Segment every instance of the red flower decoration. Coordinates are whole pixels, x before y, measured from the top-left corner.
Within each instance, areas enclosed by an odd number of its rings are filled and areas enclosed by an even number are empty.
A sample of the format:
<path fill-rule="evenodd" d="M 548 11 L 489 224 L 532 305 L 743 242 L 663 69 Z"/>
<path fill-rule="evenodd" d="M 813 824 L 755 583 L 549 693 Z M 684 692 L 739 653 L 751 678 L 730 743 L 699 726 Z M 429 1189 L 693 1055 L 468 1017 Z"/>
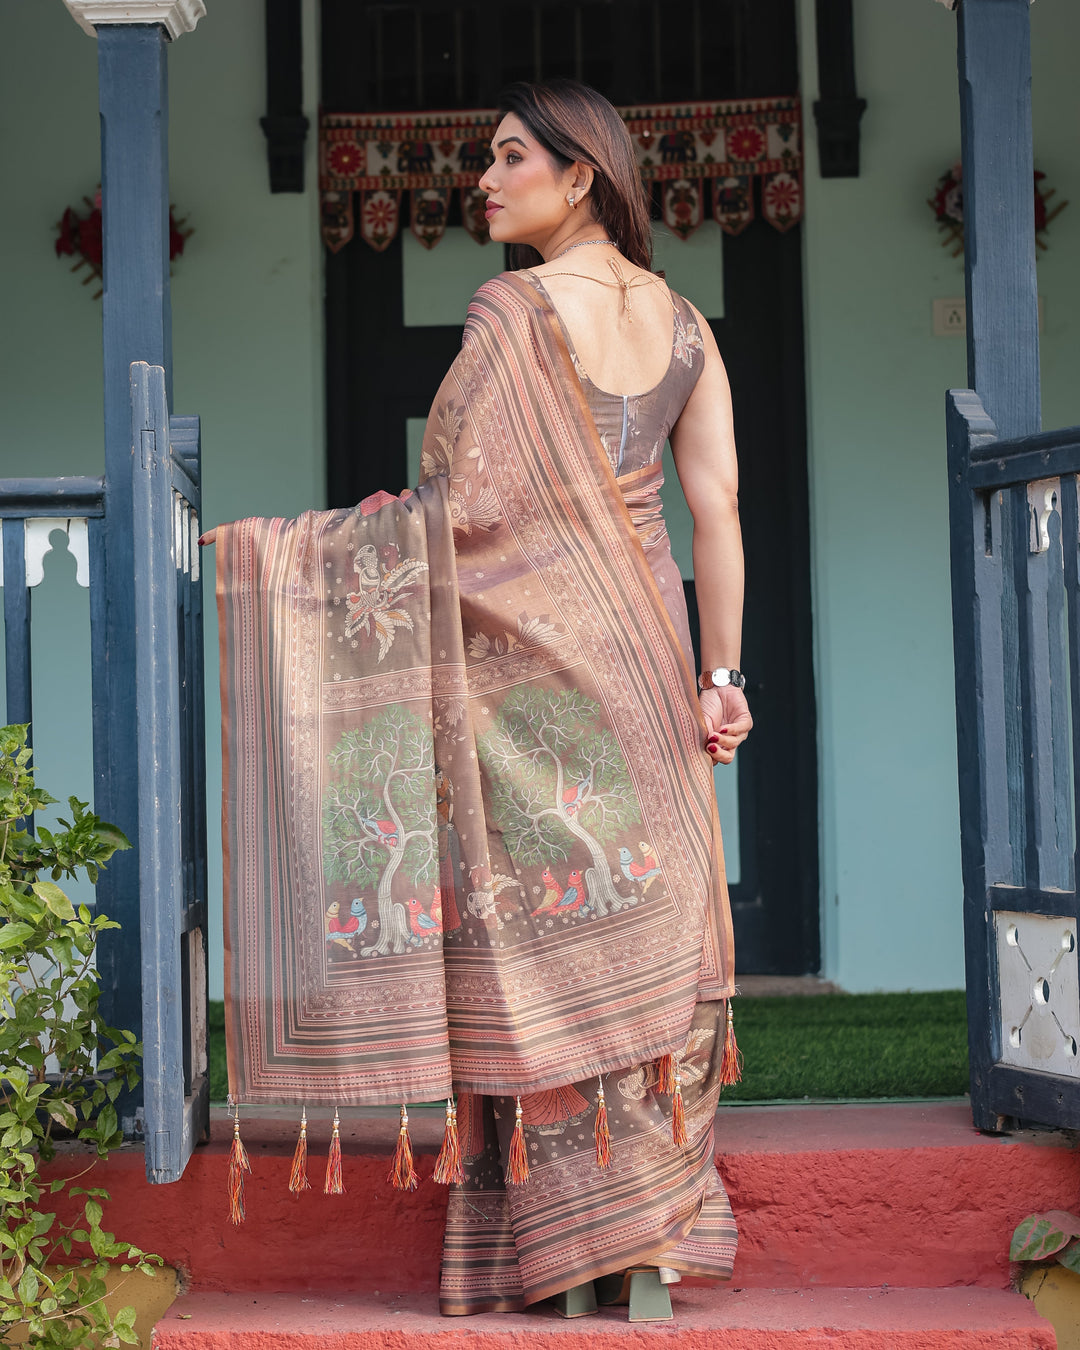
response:
<path fill-rule="evenodd" d="M 100 281 L 103 273 L 103 231 L 101 193 L 99 188 L 93 200 L 83 197 L 88 209 L 86 216 L 80 216 L 74 208 L 68 207 L 56 227 L 57 237 L 54 247 L 57 256 L 76 256 L 77 260 L 71 270 L 76 271 L 85 266 L 90 270 L 82 282 L 86 285 L 96 278 Z M 170 262 L 182 254 L 187 239 L 194 231 L 182 229 L 187 220 L 177 221 L 170 207 L 169 226 L 169 252 Z M 102 292 L 99 288 L 94 298 L 99 298 Z"/>
<path fill-rule="evenodd" d="M 727 147 L 729 158 L 742 161 L 752 161 L 760 158 L 764 155 L 767 143 L 765 135 L 757 128 L 752 126 L 735 129 L 727 138 Z"/>
<path fill-rule="evenodd" d="M 800 204 L 800 194 L 798 186 L 790 180 L 781 180 L 772 181 L 765 190 L 765 204 L 767 209 L 774 214 L 781 217 L 793 214 L 798 208 Z"/>
<path fill-rule="evenodd" d="M 361 168 L 363 164 L 363 157 L 359 147 L 355 141 L 340 141 L 332 144 L 327 154 L 327 162 L 331 172 L 340 177 L 350 177 L 356 174 Z"/>
<path fill-rule="evenodd" d="M 941 241 L 943 246 L 953 245 L 953 256 L 958 257 L 964 248 L 962 165 L 958 162 L 939 179 L 933 196 L 927 201 L 945 237 Z M 1033 177 L 1033 196 L 1034 226 L 1037 248 L 1044 251 L 1048 246 L 1042 237 L 1049 224 L 1068 203 L 1063 201 L 1050 208 L 1049 201 L 1055 194 L 1055 188 L 1044 192 L 1040 185 L 1045 178 L 1044 172 L 1035 170 Z"/>

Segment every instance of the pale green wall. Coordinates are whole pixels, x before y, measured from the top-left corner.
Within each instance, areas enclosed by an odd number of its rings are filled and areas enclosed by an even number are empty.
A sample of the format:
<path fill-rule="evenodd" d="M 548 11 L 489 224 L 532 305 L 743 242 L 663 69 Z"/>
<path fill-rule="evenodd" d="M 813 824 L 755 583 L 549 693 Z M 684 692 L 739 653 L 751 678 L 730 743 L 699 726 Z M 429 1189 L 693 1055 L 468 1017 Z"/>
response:
<path fill-rule="evenodd" d="M 863 176 L 821 182 L 809 112 L 805 244 L 815 642 L 820 718 L 824 971 L 850 989 L 954 986 L 963 982 L 942 417 L 944 389 L 966 381 L 963 342 L 930 335 L 930 300 L 962 291 L 962 268 L 941 247 L 924 198 L 959 149 L 953 16 L 930 0 L 860 0 L 855 13 L 860 91 L 870 102 L 863 124 Z M 321 282 L 313 154 L 305 196 L 269 194 L 259 117 L 263 110 L 262 0 L 210 0 L 209 15 L 171 50 L 172 199 L 197 229 L 173 277 L 176 410 L 203 416 L 206 523 L 248 514 L 293 514 L 322 500 Z M 96 49 L 56 0 L 0 0 L 0 157 L 5 209 L 0 215 L 4 323 L 0 327 L 0 475 L 101 471 L 100 307 L 52 253 L 54 221 L 98 181 Z M 1080 14 L 1070 0 L 1038 0 L 1032 11 L 1035 76 L 1036 161 L 1072 205 L 1054 224 L 1039 276 L 1047 307 L 1043 358 L 1046 425 L 1080 421 L 1073 374 L 1078 366 L 1080 278 L 1077 112 L 1072 56 L 1080 47 Z M 54 555 L 35 600 L 43 631 L 36 636 L 39 766 L 52 790 L 91 795 L 84 658 L 69 659 L 71 632 L 85 630 L 85 596 L 69 591 L 70 558 Z M 219 933 L 220 868 L 215 647 L 208 662 L 212 933 Z M 808 111 L 815 95 L 812 0 L 799 0 L 804 43 L 803 88 Z M 305 0 L 307 113 L 314 123 L 316 98 L 313 0 Z M 220 945 L 211 978 L 220 990 Z"/>
<path fill-rule="evenodd" d="M 210 0 L 208 16 L 170 48 L 171 200 L 195 230 L 172 277 L 175 411 L 202 416 L 205 524 L 251 514 L 292 514 L 323 503 L 321 293 L 314 142 L 317 100 L 314 3 L 305 2 L 305 110 L 312 123 L 305 195 L 268 192 L 265 143 L 258 120 L 265 110 L 262 0 Z M 4 185 L 0 230 L 3 288 L 0 334 L 0 476 L 102 472 L 101 307 L 53 253 L 54 225 L 66 206 L 93 192 L 99 178 L 96 42 L 78 28 L 59 0 L 0 0 L 0 180 Z M 42 591 L 35 592 L 35 719 L 40 781 L 58 792 L 91 796 L 88 702 L 82 655 L 71 668 L 72 620 L 85 613 L 85 595 L 58 594 L 49 569 Z M 212 990 L 220 991 L 220 770 L 212 558 L 204 552 L 208 629 L 207 687 L 211 877 Z M 73 568 L 67 556 L 56 559 L 62 574 Z"/>
<path fill-rule="evenodd" d="M 805 257 L 815 631 L 820 737 L 824 973 L 851 990 L 960 986 L 963 968 L 943 407 L 945 388 L 967 385 L 964 342 L 931 336 L 931 300 L 963 293 L 962 265 L 942 249 L 926 201 L 938 175 L 960 154 L 954 16 L 929 0 L 862 0 L 855 7 L 858 86 L 869 105 L 862 124 L 861 177 L 821 181 L 810 107 L 816 95 L 813 0 L 800 0 L 808 151 Z M 1032 12 L 1036 160 L 1063 197 L 1076 196 L 1077 104 L 1073 59 L 1080 42 L 1080 14 L 1071 0 L 1037 0 Z M 1080 335 L 1075 316 L 1079 278 L 1080 201 L 1052 226 L 1050 251 L 1038 266 L 1047 319 L 1043 356 L 1046 425 L 1080 421 L 1075 381 Z"/>

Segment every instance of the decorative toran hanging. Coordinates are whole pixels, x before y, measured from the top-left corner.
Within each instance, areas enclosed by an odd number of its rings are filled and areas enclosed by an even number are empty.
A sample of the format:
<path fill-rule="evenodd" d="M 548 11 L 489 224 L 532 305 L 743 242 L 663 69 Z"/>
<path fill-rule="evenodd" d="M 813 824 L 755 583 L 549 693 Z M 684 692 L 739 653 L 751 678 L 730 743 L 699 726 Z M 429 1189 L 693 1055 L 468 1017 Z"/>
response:
<path fill-rule="evenodd" d="M 333 253 L 341 249 L 355 233 L 354 194 L 359 194 L 360 236 L 378 252 L 388 247 L 400 229 L 403 192 L 410 196 L 410 229 L 425 247 L 433 248 L 446 230 L 452 191 L 459 190 L 464 227 L 480 244 L 488 241 L 484 194 L 476 184 L 491 159 L 489 145 L 500 115 L 492 110 L 474 111 L 390 114 L 323 114 L 320 127 L 320 180 L 323 239 Z M 762 215 L 776 230 L 787 231 L 802 214 L 802 155 L 800 101 L 795 97 L 690 104 L 668 104 L 620 108 L 634 145 L 642 178 L 658 197 L 663 221 L 675 235 L 685 240 L 699 227 L 709 206 L 713 217 L 727 234 L 739 234 L 754 218 L 753 179 L 759 179 Z"/>

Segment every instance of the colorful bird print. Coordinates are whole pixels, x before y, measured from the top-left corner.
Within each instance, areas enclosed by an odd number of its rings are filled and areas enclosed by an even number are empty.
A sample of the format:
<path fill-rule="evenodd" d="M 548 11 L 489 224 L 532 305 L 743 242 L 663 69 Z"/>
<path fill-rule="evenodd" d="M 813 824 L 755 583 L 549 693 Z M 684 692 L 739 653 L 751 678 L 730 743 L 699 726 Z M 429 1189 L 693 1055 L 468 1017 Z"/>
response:
<path fill-rule="evenodd" d="M 388 819 L 381 820 L 373 818 L 362 817 L 362 823 L 365 828 L 373 832 L 377 837 L 378 843 L 388 848 L 396 847 L 399 841 L 397 828 L 393 821 Z"/>
<path fill-rule="evenodd" d="M 416 939 L 421 939 L 442 931 L 442 923 L 424 912 L 421 902 L 416 898 L 411 896 L 407 902 L 411 932 Z"/>
<path fill-rule="evenodd" d="M 362 898 L 354 898 L 350 904 L 350 912 L 349 917 L 339 922 L 340 931 L 348 936 L 353 937 L 360 935 L 366 928 L 368 919 L 365 905 Z"/>
<path fill-rule="evenodd" d="M 564 889 L 557 880 L 549 867 L 545 867 L 541 875 L 546 889 L 544 897 L 539 906 L 532 912 L 534 916 L 550 911 L 556 908 L 563 897 Z"/>
<path fill-rule="evenodd" d="M 643 860 L 647 868 L 651 869 L 659 867 L 659 862 L 652 845 L 647 841 L 640 841 L 638 847 L 642 854 Z"/>
<path fill-rule="evenodd" d="M 652 882 L 662 873 L 658 865 L 650 866 L 646 863 L 635 862 L 629 848 L 621 847 L 619 851 L 620 865 L 624 876 L 630 881 L 643 884 L 643 895 L 647 891 Z M 653 863 L 656 864 L 655 855 L 651 855 Z"/>
<path fill-rule="evenodd" d="M 557 914 L 563 914 L 581 909 L 585 903 L 585 895 L 582 883 L 582 878 L 580 870 L 574 870 L 569 875 L 566 889 L 551 912 Z"/>
<path fill-rule="evenodd" d="M 591 780 L 586 778 L 569 787 L 565 788 L 562 794 L 562 801 L 563 809 L 568 816 L 575 816 L 582 804 L 582 799 L 591 786 Z"/>
<path fill-rule="evenodd" d="M 340 911 L 340 902 L 332 901 L 326 911 L 325 920 L 326 942 L 343 947 L 354 958 L 357 954 L 348 938 L 345 926 L 339 919 Z M 357 931 L 359 931 L 359 923 L 357 919 Z M 345 925 L 351 922 L 347 919 Z"/>
<path fill-rule="evenodd" d="M 442 901 L 441 889 L 436 888 L 434 894 L 430 907 L 430 917 L 438 926 L 441 931 L 443 924 Z"/>

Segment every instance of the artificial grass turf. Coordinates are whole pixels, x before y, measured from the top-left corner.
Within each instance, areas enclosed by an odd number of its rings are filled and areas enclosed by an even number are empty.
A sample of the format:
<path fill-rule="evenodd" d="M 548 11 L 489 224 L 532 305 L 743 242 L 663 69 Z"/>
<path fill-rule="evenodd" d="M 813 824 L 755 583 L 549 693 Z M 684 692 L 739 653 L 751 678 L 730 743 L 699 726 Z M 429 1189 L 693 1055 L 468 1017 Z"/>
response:
<path fill-rule="evenodd" d="M 735 999 L 733 1007 L 737 1037 L 745 1062 L 742 1082 L 724 1091 L 721 1102 L 748 1101 L 956 1096 L 968 1091 L 966 1000 L 963 990 L 926 993 L 844 994 Z"/>
<path fill-rule="evenodd" d="M 722 1092 L 721 1103 L 802 1099 L 856 1099 L 957 1096 L 968 1091 L 966 1004 L 963 990 L 926 993 L 846 994 L 743 998 L 734 1001 L 735 1030 L 744 1058 L 743 1082 Z M 223 1101 L 227 1094 L 224 1037 L 224 1005 L 210 1003 L 209 1048 L 211 1100 Z"/>

